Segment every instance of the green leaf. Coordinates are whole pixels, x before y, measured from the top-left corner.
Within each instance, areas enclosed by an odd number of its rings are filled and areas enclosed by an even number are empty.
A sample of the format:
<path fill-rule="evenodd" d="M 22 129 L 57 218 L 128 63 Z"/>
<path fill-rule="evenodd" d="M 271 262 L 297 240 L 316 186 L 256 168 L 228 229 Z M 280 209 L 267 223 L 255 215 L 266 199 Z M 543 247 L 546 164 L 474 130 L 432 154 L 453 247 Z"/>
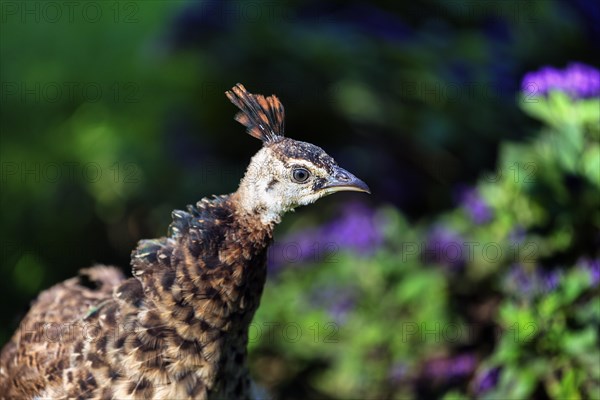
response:
<path fill-rule="evenodd" d="M 548 124 L 552 124 L 553 117 L 546 98 L 540 96 L 538 97 L 521 96 L 519 103 L 523 111 L 529 115 L 544 122 Z"/>
<path fill-rule="evenodd" d="M 531 368 L 525 367 L 519 367 L 515 368 L 506 368 L 501 376 L 499 385 L 501 398 L 512 399 L 525 399 L 529 398 L 537 382 L 537 375 Z"/>
<path fill-rule="evenodd" d="M 581 124 L 591 124 L 597 127 L 600 126 L 600 99 L 596 98 L 584 100 L 579 101 L 576 105 L 576 111 L 578 119 Z"/>
<path fill-rule="evenodd" d="M 570 332 L 566 333 L 563 337 L 563 341 L 562 345 L 565 352 L 573 356 L 577 356 L 594 350 L 597 343 L 597 335 L 594 329 L 591 327 L 579 332 Z"/>
<path fill-rule="evenodd" d="M 581 168 L 582 172 L 596 187 L 600 187 L 600 145 L 596 144 L 590 144 L 586 149 L 583 154 L 581 162 Z"/>
<path fill-rule="evenodd" d="M 467 400 L 470 398 L 464 394 L 457 391 L 453 391 L 448 393 L 442 398 L 445 400 Z"/>
<path fill-rule="evenodd" d="M 580 383 L 581 379 L 578 379 L 578 375 L 576 370 L 571 369 L 567 369 L 564 374 L 561 380 L 556 384 L 552 385 L 548 385 L 550 393 L 551 393 L 553 398 L 558 399 L 570 399 L 577 400 L 581 399 L 581 395 L 579 391 Z"/>
<path fill-rule="evenodd" d="M 548 105 L 554 118 L 550 121 L 556 126 L 560 126 L 566 123 L 572 123 L 576 122 L 576 115 L 574 112 L 573 102 L 569 95 L 557 90 L 552 90 L 548 95 Z"/>

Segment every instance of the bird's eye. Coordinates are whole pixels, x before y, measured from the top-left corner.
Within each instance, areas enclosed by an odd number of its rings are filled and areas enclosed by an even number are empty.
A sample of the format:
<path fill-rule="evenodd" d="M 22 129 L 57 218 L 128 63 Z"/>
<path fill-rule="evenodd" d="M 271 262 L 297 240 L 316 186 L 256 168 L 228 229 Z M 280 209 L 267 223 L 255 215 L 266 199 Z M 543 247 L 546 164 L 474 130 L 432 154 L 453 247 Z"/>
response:
<path fill-rule="evenodd" d="M 294 181 L 298 183 L 303 183 L 307 181 L 310 175 L 309 171 L 304 168 L 295 168 L 293 171 L 292 176 Z"/>

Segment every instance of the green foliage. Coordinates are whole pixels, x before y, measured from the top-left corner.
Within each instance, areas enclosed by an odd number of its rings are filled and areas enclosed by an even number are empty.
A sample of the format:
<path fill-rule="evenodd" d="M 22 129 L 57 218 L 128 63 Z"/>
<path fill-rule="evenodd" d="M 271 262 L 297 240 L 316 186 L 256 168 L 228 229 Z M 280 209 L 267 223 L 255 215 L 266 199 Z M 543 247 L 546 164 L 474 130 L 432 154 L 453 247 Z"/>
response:
<path fill-rule="evenodd" d="M 524 398 L 531 397 L 537 385 L 541 385 L 551 398 L 559 399 L 568 398 L 593 398 L 594 394 L 598 393 L 600 378 L 599 352 L 598 347 L 600 343 L 596 327 L 600 322 L 600 305 L 598 301 L 598 283 L 593 284 L 587 271 L 575 268 L 568 271 L 562 278 L 557 287 L 547 293 L 541 293 L 532 298 L 524 299 L 522 293 L 507 293 L 511 296 L 502 303 L 499 310 L 499 323 L 504 333 L 497 344 L 497 349 L 487 361 L 493 365 L 502 367 L 502 376 L 497 387 L 485 395 L 485 398 Z"/>
<path fill-rule="evenodd" d="M 600 341 L 597 328 L 600 324 L 600 292 L 598 264 L 580 256 L 597 256 L 592 233 L 600 231 L 600 214 L 597 157 L 599 133 L 598 99 L 575 100 L 559 92 L 521 102 L 525 111 L 545 123 L 526 143 L 503 142 L 496 172 L 484 174 L 476 188 L 492 217 L 481 223 L 469 217 L 468 205 L 450 211 L 434 220 L 412 225 L 393 207 L 381 207 L 373 217 L 385 238 L 373 254 L 359 255 L 344 250 L 336 259 L 299 268 L 286 268 L 268 283 L 255 323 L 263 326 L 276 321 L 284 326 L 297 324 L 307 336 L 301 345 L 290 341 L 285 335 L 262 336 L 251 345 L 254 366 L 275 362 L 267 350 L 275 346 L 283 361 L 277 381 L 269 380 L 255 367 L 256 375 L 275 392 L 302 376 L 315 391 L 333 398 L 414 398 L 424 396 L 442 396 L 446 399 L 478 398 L 491 399 L 534 398 L 542 393 L 554 400 L 596 398 L 600 390 Z M 320 291 L 331 291 L 331 284 L 354 299 L 342 318 L 331 312 L 331 304 L 318 300 Z M 429 247 L 432 226 L 442 226 L 451 233 L 438 249 Z M 312 327 L 328 327 L 335 333 L 333 342 L 308 333 Z M 475 361 L 461 373 L 457 372 L 461 361 L 459 355 L 465 353 Z M 462 264 L 457 265 L 449 254 L 458 245 Z M 575 188 L 567 186 L 567 179 L 579 182 Z M 308 377 L 300 366 L 313 367 Z"/>
<path fill-rule="evenodd" d="M 95 262 L 119 265 L 128 272 L 130 253 L 138 239 L 164 236 L 171 211 L 206 196 L 234 191 L 252 153 L 261 146 L 232 119 L 235 109 L 222 94 L 238 81 L 252 91 L 278 95 L 286 106 L 288 136 L 320 145 L 373 188 L 371 225 L 355 221 L 343 230 L 332 226 L 317 236 L 311 229 L 329 223 L 335 210 L 361 195 L 335 195 L 286 218 L 275 237 L 284 244 L 308 242 L 316 255 L 274 262 L 259 310 L 250 331 L 251 372 L 277 398 L 446 398 L 531 398 L 574 399 L 600 398 L 599 300 L 597 271 L 600 212 L 600 131 L 598 98 L 574 99 L 556 89 L 543 96 L 515 95 L 522 74 L 535 65 L 590 56 L 594 39 L 586 37 L 586 14 L 576 7 L 582 2 L 484 2 L 433 0 L 424 5 L 413 2 L 340 2 L 306 7 L 304 2 L 97 2 L 105 17 L 94 23 L 82 19 L 78 1 L 74 20 L 36 21 L 36 8 L 45 2 L 7 2 L 0 25 L 2 94 L 0 112 L 1 204 L 0 259 L 0 345 L 13 333 L 28 302 L 40 291 Z M 470 201 L 452 202 L 455 185 L 476 182 Z M 9 14 L 12 7 L 29 7 L 30 12 Z M 356 241 L 367 231 L 367 245 Z M 49 2 L 49 10 L 68 2 Z"/>

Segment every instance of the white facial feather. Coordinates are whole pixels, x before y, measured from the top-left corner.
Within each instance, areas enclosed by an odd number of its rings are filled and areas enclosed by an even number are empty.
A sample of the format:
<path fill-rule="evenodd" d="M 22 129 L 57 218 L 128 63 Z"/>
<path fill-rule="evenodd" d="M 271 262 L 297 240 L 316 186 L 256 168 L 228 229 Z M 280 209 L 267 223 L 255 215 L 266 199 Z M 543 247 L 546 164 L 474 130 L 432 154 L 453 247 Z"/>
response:
<path fill-rule="evenodd" d="M 313 193 L 312 184 L 315 177 L 325 177 L 328 173 L 323 169 L 317 167 L 305 160 L 288 160 L 288 167 L 277 157 L 269 147 L 263 147 L 252 159 L 238 190 L 241 207 L 248 213 L 260 212 L 263 224 L 278 223 L 282 215 L 298 206 L 312 203 L 326 194 L 322 192 Z M 297 165 L 305 168 L 311 173 L 311 177 L 304 183 L 297 183 L 292 180 L 292 168 Z"/>

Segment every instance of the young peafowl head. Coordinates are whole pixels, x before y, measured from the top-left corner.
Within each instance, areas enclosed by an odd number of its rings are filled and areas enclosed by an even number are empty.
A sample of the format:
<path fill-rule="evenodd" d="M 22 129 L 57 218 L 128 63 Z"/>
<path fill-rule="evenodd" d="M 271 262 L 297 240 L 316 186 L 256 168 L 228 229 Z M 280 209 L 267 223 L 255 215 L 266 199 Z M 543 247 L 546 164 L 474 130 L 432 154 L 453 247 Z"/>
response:
<path fill-rule="evenodd" d="M 298 206 L 310 204 L 322 197 L 340 191 L 356 191 L 370 193 L 368 186 L 362 181 L 346 170 L 338 166 L 334 159 L 318 146 L 284 137 L 284 107 L 275 95 L 266 97 L 249 93 L 242 84 L 238 84 L 225 94 L 241 111 L 236 116 L 236 120 L 247 127 L 248 134 L 263 141 L 263 148 L 253 157 L 237 192 L 241 208 L 246 212 L 260 215 L 261 221 L 265 224 L 277 223 L 285 212 L 292 210 Z"/>

